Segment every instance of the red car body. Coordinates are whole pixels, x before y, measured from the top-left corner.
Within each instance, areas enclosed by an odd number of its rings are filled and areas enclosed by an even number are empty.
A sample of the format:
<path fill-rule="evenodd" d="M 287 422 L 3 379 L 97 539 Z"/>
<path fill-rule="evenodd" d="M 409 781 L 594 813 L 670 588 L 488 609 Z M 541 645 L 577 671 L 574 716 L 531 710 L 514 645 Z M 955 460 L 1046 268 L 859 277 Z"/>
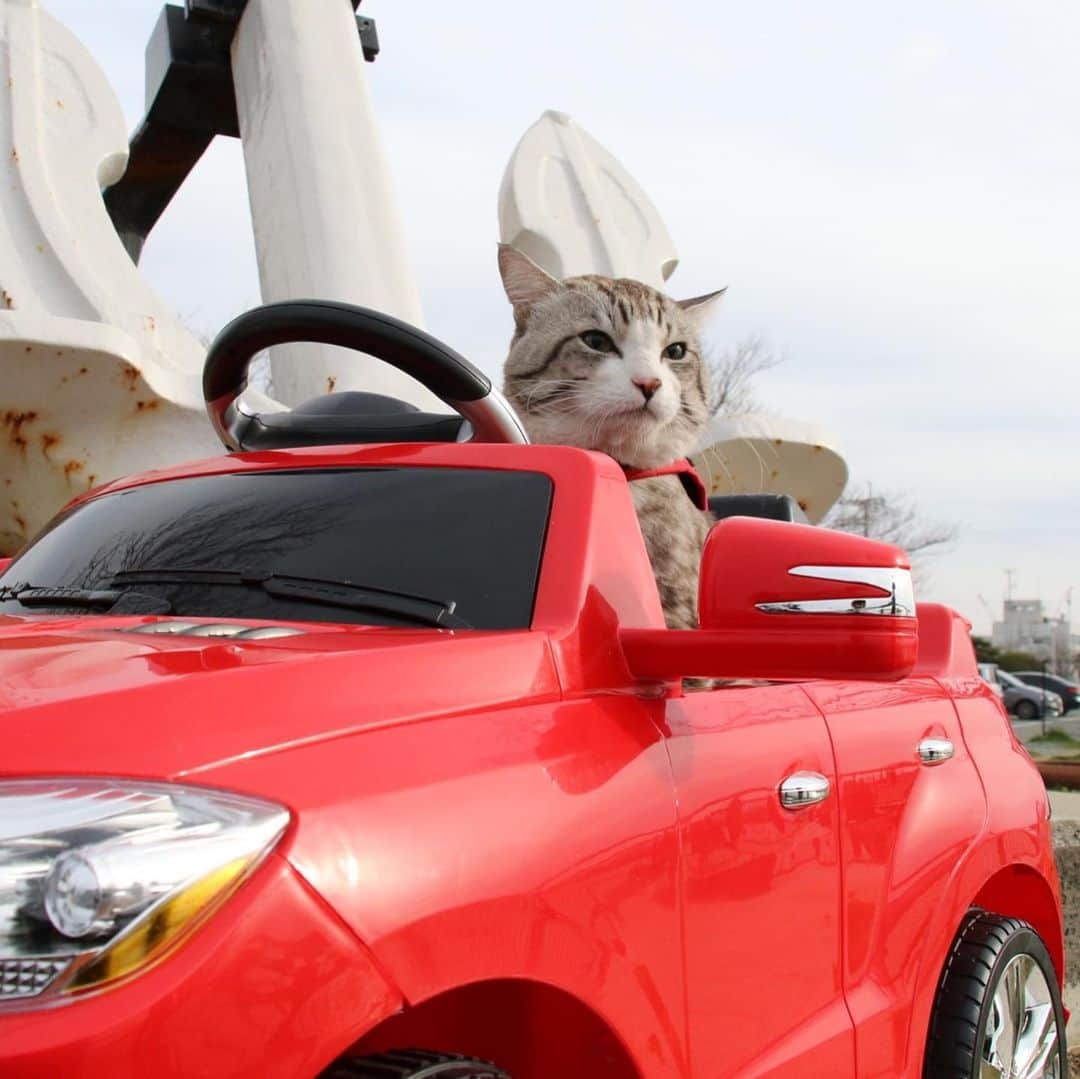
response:
<path fill-rule="evenodd" d="M 976 669 L 965 622 L 945 607 L 920 608 L 918 667 L 898 682 L 812 679 L 684 692 L 678 679 L 642 678 L 626 659 L 636 631 L 667 633 L 625 477 L 607 458 L 559 447 L 409 445 L 306 449 L 241 455 L 124 481 L 105 491 L 223 472 L 411 466 L 532 470 L 552 477 L 553 496 L 531 627 L 502 632 L 308 624 L 305 635 L 258 642 L 124 633 L 146 616 L 91 615 L 0 618 L 0 702 L 3 708 L 3 777 L 106 776 L 202 785 L 268 799 L 288 807 L 292 820 L 281 842 L 244 884 L 162 960 L 98 994 L 0 1007 L 0 1072 L 6 1079 L 314 1076 L 338 1057 L 415 1044 L 494 1060 L 517 1079 L 741 1076 L 920 1077 L 931 1009 L 945 959 L 966 912 L 974 906 L 1027 920 L 1040 932 L 1062 977 L 1061 913 L 1043 784 Z M 829 777 L 833 796 L 794 814 L 777 800 L 780 782 L 801 769 Z M 800 526 L 753 521 L 760 544 L 730 576 L 752 582 L 771 538 Z M 916 746 L 929 736 L 950 740 L 956 752 L 941 768 L 921 764 Z"/>

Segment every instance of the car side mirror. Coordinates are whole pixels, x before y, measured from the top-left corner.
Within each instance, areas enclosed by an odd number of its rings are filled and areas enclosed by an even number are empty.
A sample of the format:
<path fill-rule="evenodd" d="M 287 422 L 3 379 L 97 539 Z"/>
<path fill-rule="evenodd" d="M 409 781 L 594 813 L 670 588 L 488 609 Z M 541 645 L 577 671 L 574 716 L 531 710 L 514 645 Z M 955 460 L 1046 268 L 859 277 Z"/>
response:
<path fill-rule="evenodd" d="M 918 655 L 918 628 L 909 561 L 903 550 L 888 544 L 819 527 L 735 516 L 717 523 L 710 531 L 703 551 L 699 590 L 699 630 L 623 629 L 620 635 L 628 666 L 637 677 L 668 680 L 687 676 L 779 680 L 831 679 L 896 680 L 911 674 Z"/>

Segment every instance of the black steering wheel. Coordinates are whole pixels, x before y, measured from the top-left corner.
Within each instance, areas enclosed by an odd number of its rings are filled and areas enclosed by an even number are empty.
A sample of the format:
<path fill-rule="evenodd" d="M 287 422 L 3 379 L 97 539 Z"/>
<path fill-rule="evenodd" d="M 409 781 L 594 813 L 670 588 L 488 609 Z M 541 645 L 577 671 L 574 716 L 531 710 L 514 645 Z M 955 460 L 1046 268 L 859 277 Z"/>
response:
<path fill-rule="evenodd" d="M 260 306 L 238 317 L 224 327 L 208 349 L 203 374 L 203 393 L 212 426 L 229 450 L 263 450 L 315 444 L 343 444 L 382 441 L 467 441 L 527 444 L 528 438 L 512 407 L 492 385 L 491 381 L 466 359 L 430 335 L 389 315 L 338 301 L 295 300 Z M 245 410 L 241 397 L 247 386 L 249 366 L 253 357 L 268 347 L 291 342 L 313 342 L 357 349 L 384 361 L 418 380 L 461 418 L 422 413 L 406 403 L 366 394 L 331 395 L 284 412 L 256 413 Z M 318 405 L 336 398 L 364 399 L 354 408 L 331 410 Z"/>

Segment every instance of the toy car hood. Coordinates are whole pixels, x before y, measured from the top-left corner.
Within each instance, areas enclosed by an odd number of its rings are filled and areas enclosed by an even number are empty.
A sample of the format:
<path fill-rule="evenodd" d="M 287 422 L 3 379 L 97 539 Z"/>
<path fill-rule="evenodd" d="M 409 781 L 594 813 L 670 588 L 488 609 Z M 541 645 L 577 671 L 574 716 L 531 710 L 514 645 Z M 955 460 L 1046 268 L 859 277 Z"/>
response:
<path fill-rule="evenodd" d="M 46 759 L 50 775 L 95 773 L 170 778 L 205 771 L 222 763 L 390 724 L 422 721 L 443 714 L 558 697 L 558 684 L 545 634 L 529 631 L 491 632 L 308 625 L 297 635 L 264 640 L 132 632 L 148 624 L 148 620 L 86 615 L 78 618 L 0 618 L 0 737 L 4 746 L 4 773 L 36 774 Z"/>

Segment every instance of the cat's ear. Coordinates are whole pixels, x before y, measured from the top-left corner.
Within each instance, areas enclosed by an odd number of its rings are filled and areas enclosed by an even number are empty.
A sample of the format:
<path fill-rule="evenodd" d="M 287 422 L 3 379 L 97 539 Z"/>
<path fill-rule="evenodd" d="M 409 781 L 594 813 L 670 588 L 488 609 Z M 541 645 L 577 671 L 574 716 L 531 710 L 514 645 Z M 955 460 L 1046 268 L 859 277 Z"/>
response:
<path fill-rule="evenodd" d="M 703 323 L 716 309 L 727 290 L 726 287 L 714 292 L 683 300 L 676 301 L 677 305 L 682 309 L 692 315 L 699 324 Z"/>
<path fill-rule="evenodd" d="M 498 248 L 498 256 L 499 268 L 504 287 L 508 298 L 515 308 L 531 304 L 550 292 L 561 287 L 560 282 L 541 268 L 527 256 L 510 245 L 499 243 Z"/>

